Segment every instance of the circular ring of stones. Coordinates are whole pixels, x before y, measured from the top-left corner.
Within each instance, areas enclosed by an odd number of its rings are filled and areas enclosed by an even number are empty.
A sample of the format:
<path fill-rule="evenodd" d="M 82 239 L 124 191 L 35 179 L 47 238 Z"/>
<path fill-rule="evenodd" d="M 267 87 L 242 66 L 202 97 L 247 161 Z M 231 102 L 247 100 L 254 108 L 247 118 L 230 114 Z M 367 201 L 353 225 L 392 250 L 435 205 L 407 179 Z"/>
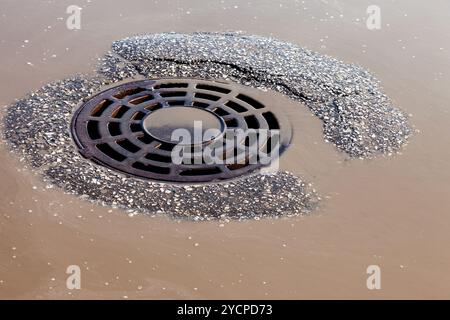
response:
<path fill-rule="evenodd" d="M 260 89 L 277 91 L 307 106 L 323 123 L 324 138 L 351 157 L 369 158 L 377 155 L 394 153 L 406 144 L 411 131 L 407 116 L 382 92 L 378 80 L 369 72 L 361 67 L 275 39 L 238 33 L 195 33 L 191 34 L 163 33 L 141 35 L 115 41 L 93 77 L 76 76 L 48 84 L 10 105 L 4 120 L 4 136 L 10 148 L 25 162 L 41 173 L 49 188 L 57 186 L 68 192 L 99 203 L 127 209 L 129 213 L 165 214 L 197 220 L 217 218 L 231 218 L 240 219 L 302 215 L 309 213 L 317 207 L 320 198 L 311 185 L 291 173 L 257 174 L 218 183 L 185 185 L 162 183 L 126 177 L 121 173 L 93 163 L 80 155 L 70 134 L 70 125 L 74 111 L 78 106 L 105 87 L 129 79 L 149 79 L 175 77 L 225 80 Z"/>

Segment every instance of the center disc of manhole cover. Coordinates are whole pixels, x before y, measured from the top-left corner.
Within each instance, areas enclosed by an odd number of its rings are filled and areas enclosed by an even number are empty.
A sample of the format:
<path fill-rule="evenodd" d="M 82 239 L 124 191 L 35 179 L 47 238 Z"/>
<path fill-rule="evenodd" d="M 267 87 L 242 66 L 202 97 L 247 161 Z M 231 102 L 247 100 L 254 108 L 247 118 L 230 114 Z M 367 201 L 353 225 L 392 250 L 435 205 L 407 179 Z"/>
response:
<path fill-rule="evenodd" d="M 132 176 L 158 181 L 192 183 L 231 179 L 252 172 L 261 167 L 268 165 L 286 149 L 292 139 L 292 130 L 288 122 L 279 112 L 278 108 L 273 108 L 262 101 L 255 98 L 248 88 L 221 82 L 192 79 L 159 79 L 137 81 L 121 84 L 95 95 L 77 109 L 73 117 L 72 124 L 72 135 L 82 155 L 96 163 Z M 173 141 L 172 135 L 176 129 L 182 129 L 192 139 Z M 183 162 L 173 156 L 183 154 Z M 197 127 L 195 122 L 201 123 L 201 129 Z"/>
<path fill-rule="evenodd" d="M 146 133 L 160 141 L 168 143 L 174 143 L 178 142 L 183 145 L 190 144 L 202 144 L 218 138 L 225 131 L 225 123 L 222 118 L 210 111 L 196 107 L 183 106 L 185 107 L 177 107 L 164 108 L 148 114 L 143 121 L 143 126 Z M 177 140 L 178 135 L 185 135 L 191 137 L 190 142 Z"/>

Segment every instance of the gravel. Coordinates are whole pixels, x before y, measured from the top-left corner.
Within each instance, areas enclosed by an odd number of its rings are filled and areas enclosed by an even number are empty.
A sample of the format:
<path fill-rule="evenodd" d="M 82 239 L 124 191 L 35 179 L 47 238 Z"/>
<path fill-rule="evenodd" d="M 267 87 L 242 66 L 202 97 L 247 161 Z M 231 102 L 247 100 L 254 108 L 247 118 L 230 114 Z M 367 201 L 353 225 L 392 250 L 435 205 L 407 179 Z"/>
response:
<path fill-rule="evenodd" d="M 152 215 L 166 214 L 175 217 L 193 220 L 228 219 L 254 219 L 309 214 L 319 205 L 320 197 L 310 184 L 288 172 L 265 174 L 257 173 L 226 182 L 195 185 L 185 185 L 161 183 L 130 177 L 93 163 L 80 156 L 70 134 L 70 125 L 73 113 L 78 105 L 105 87 L 126 79 L 181 77 L 198 77 L 206 79 L 223 79 L 258 88 L 275 90 L 307 105 L 323 122 L 325 139 L 350 156 L 364 158 L 397 152 L 405 144 L 410 133 L 407 117 L 380 91 L 378 82 L 370 73 L 359 67 L 273 39 L 232 33 L 206 33 L 182 34 L 170 33 L 137 36 L 114 42 L 111 51 L 104 56 L 95 76 L 79 75 L 49 84 L 10 105 L 3 124 L 3 135 L 11 149 L 33 168 L 39 171 L 50 186 L 56 186 L 90 201 L 126 209 L 130 215 L 141 213 Z"/>
<path fill-rule="evenodd" d="M 316 116 L 322 119 L 325 139 L 351 156 L 364 158 L 397 152 L 406 142 L 411 132 L 407 117 L 401 110 L 393 106 L 388 97 L 380 91 L 379 83 L 374 76 L 359 66 L 342 62 L 333 58 L 304 49 L 294 44 L 282 42 L 274 39 L 235 33 L 202 33 L 186 34 L 171 33 L 167 34 L 154 34 L 131 37 L 113 43 L 112 48 L 115 53 L 131 63 L 140 74 L 150 78 L 169 77 L 193 77 L 225 79 L 253 87 L 278 91 L 306 104 Z"/>

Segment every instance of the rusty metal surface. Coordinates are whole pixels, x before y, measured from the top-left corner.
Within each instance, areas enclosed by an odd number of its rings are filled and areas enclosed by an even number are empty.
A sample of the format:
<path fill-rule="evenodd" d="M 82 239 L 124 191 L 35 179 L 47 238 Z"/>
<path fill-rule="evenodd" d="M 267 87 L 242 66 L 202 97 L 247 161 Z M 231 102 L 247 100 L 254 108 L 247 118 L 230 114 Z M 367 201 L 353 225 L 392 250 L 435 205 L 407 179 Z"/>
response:
<path fill-rule="evenodd" d="M 99 164 L 132 176 L 158 181 L 192 183 L 225 180 L 253 172 L 264 165 L 260 163 L 251 163 L 247 160 L 237 166 L 235 160 L 222 164 L 208 164 L 204 162 L 197 164 L 174 164 L 171 158 L 171 152 L 175 145 L 151 136 L 144 130 L 143 121 L 153 112 L 164 108 L 179 107 L 199 108 L 212 113 L 219 117 L 224 125 L 223 130 L 238 128 L 245 130 L 250 129 L 280 129 L 280 153 L 290 144 L 292 130 L 286 120 L 280 119 L 271 107 L 262 104 L 245 92 L 245 86 L 240 91 L 226 83 L 193 79 L 157 79 L 130 82 L 113 87 L 94 96 L 78 108 L 72 120 L 72 135 L 83 156 Z M 227 158 L 237 156 L 234 146 L 230 151 L 224 146 L 219 151 L 224 153 Z"/>

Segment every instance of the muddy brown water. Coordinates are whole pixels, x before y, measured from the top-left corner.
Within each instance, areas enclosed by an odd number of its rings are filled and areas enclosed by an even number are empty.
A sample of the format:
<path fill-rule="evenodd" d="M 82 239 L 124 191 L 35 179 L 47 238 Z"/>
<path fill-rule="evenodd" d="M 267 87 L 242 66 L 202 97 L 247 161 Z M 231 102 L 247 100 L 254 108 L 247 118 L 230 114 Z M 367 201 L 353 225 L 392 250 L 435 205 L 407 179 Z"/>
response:
<path fill-rule="evenodd" d="M 366 8 L 372 1 L 192 1 L 99 1 L 34 1 L 23 5 L 11 0 L 2 0 L 0 15 L 0 103 L 4 112 L 8 103 L 47 83 L 79 72 L 90 73 L 113 40 L 140 33 L 176 31 L 180 32 L 242 30 L 248 33 L 275 37 L 364 66 L 377 75 L 387 93 L 411 118 L 417 131 L 401 155 L 365 160 L 350 160 L 322 139 L 320 122 L 303 106 L 278 94 L 269 94 L 289 115 L 295 129 L 293 144 L 282 158 L 281 167 L 301 175 L 312 182 L 325 198 L 321 208 L 312 216 L 286 219 L 222 223 L 216 222 L 182 222 L 163 217 L 129 216 L 123 211 L 95 205 L 56 189 L 50 189 L 1 145 L 0 162 L 0 298 L 94 298 L 325 298 L 450 298 L 450 113 L 450 2 L 437 0 L 430 4 L 419 1 L 377 1 L 381 8 L 382 30 L 370 31 L 365 26 Z M 68 30 L 65 25 L 67 5 L 83 6 L 81 31 Z M 80 265 L 82 274 L 80 290 L 67 290 L 65 269 L 69 265 Z M 368 290 L 366 286 L 366 267 L 377 264 L 381 269 L 381 290 Z"/>

